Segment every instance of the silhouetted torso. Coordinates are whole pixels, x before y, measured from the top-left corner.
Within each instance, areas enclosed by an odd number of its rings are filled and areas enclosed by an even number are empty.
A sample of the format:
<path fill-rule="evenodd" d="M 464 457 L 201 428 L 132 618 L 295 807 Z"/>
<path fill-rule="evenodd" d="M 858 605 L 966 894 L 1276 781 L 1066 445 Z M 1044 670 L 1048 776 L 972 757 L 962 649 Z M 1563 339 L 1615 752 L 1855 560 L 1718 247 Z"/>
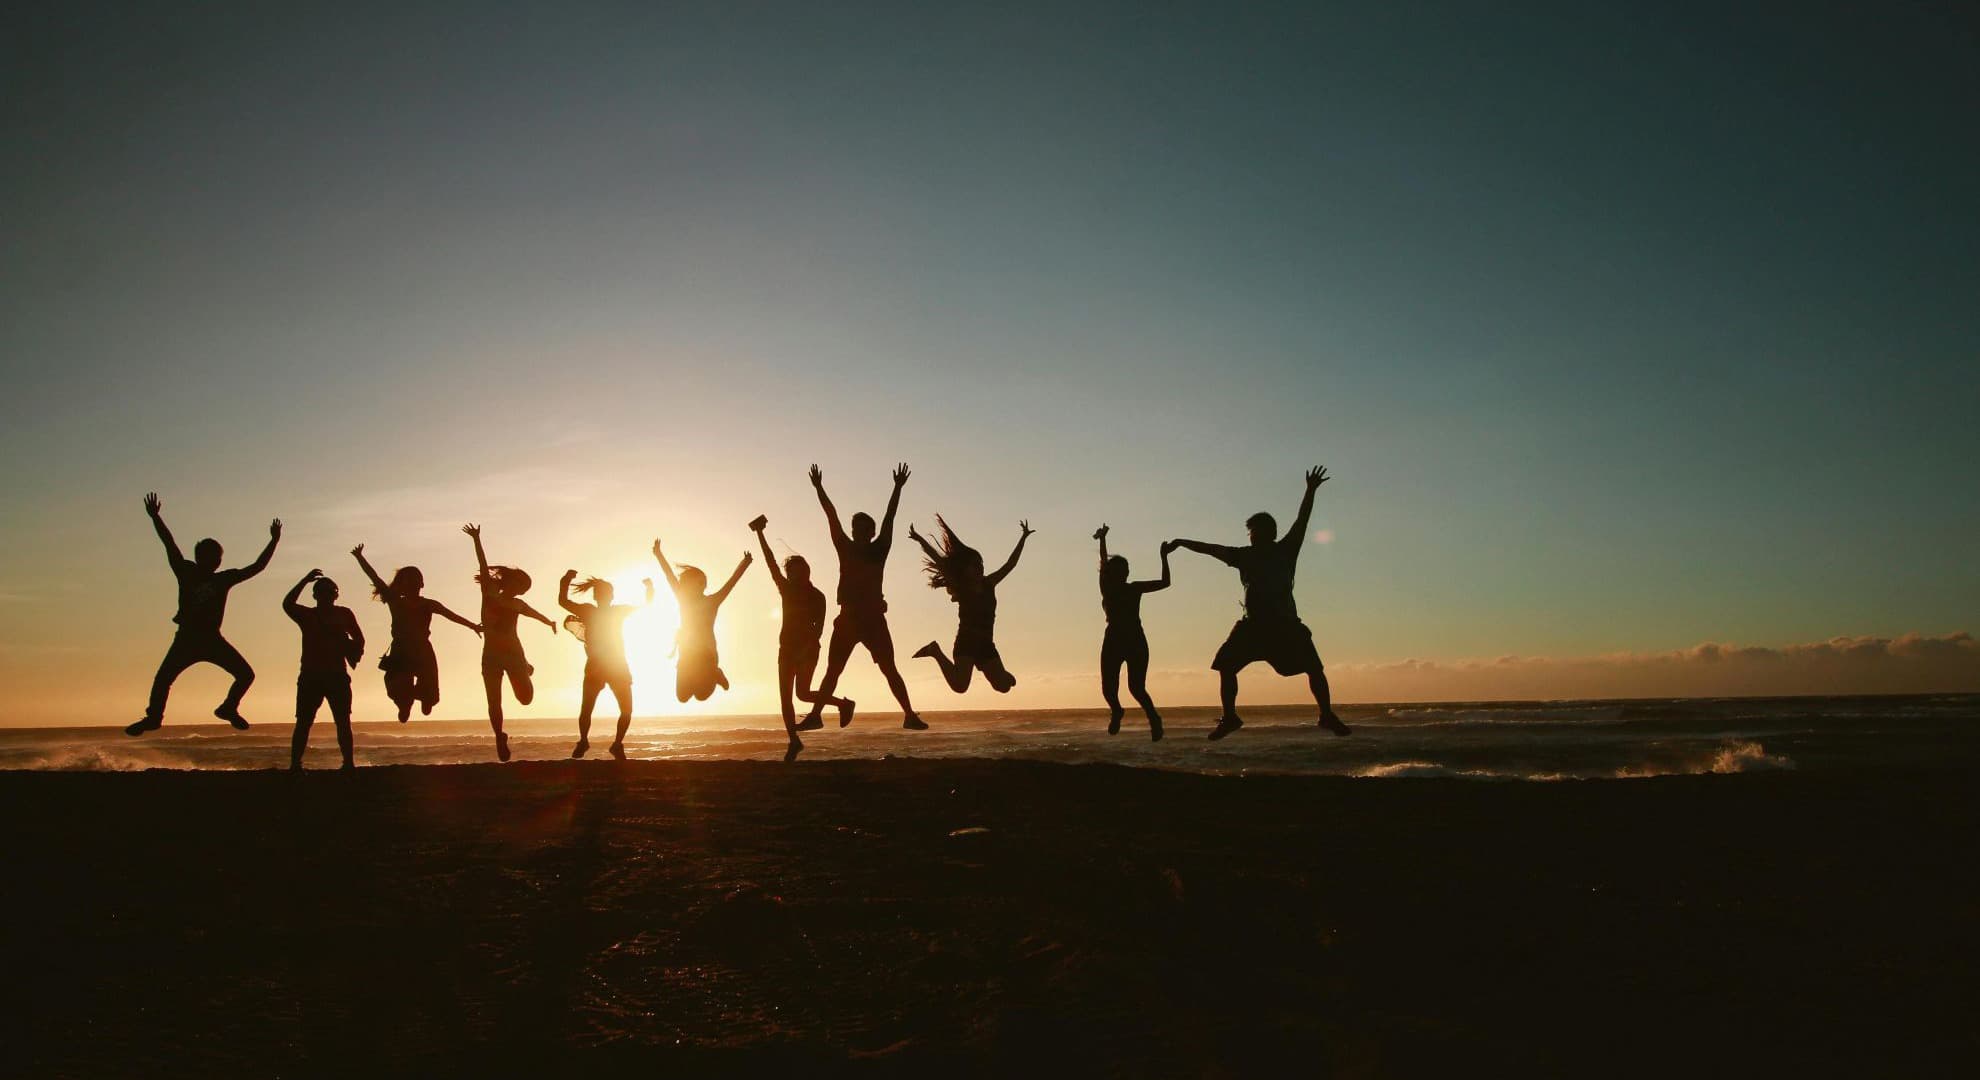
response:
<path fill-rule="evenodd" d="M 694 587 L 676 584 L 673 589 L 679 609 L 679 625 L 677 645 L 683 656 L 698 650 L 713 651 L 715 643 L 714 628 L 721 600 L 714 596 L 704 594 Z"/>
<path fill-rule="evenodd" d="M 220 570 L 209 573 L 201 571 L 195 563 L 183 562 L 174 566 L 179 588 L 178 611 L 173 619 L 186 634 L 219 635 L 229 590 L 246 578 L 240 570 Z"/>
<path fill-rule="evenodd" d="M 997 604 L 994 588 L 985 586 L 958 593 L 955 597 L 958 613 L 958 642 L 991 642 L 993 635 Z"/>
<path fill-rule="evenodd" d="M 431 621 L 439 603 L 424 596 L 389 599 L 387 603 L 391 616 L 391 636 L 393 643 L 411 645 L 429 641 Z"/>
<path fill-rule="evenodd" d="M 1245 617 L 1257 619 L 1298 619 L 1293 592 L 1295 572 L 1301 537 L 1294 535 L 1262 546 L 1254 545 L 1223 549 L 1221 559 L 1238 570 L 1243 584 Z"/>
<path fill-rule="evenodd" d="M 863 612 L 884 612 L 886 608 L 883 592 L 883 576 L 889 547 L 878 539 L 864 543 L 848 538 L 837 545 L 840 565 L 837 599 L 841 607 Z"/>
<path fill-rule="evenodd" d="M 1117 585 L 1102 585 L 1101 590 L 1101 600 L 1108 627 L 1112 629 L 1122 629 L 1139 628 L 1141 624 L 1141 602 L 1145 591 L 1132 583 L 1124 582 Z"/>
<path fill-rule="evenodd" d="M 785 579 L 780 587 L 783 610 L 780 643 L 788 645 L 816 645 L 822 635 L 826 614 L 826 598 L 820 589 L 808 582 L 800 583 Z"/>
<path fill-rule="evenodd" d="M 345 675 L 350 643 L 358 628 L 354 614 L 350 609 L 339 606 L 309 606 L 289 611 L 290 618 L 300 627 L 302 639 L 301 675 L 313 677 Z"/>
<path fill-rule="evenodd" d="M 480 612 L 484 635 L 484 653 L 495 653 L 520 651 L 521 647 L 517 628 L 520 614 L 498 591 L 484 587 Z"/>
<path fill-rule="evenodd" d="M 586 673 L 623 674 L 629 670 L 626 658 L 623 629 L 625 620 L 639 609 L 628 605 L 591 606 L 582 617 L 587 658 Z"/>

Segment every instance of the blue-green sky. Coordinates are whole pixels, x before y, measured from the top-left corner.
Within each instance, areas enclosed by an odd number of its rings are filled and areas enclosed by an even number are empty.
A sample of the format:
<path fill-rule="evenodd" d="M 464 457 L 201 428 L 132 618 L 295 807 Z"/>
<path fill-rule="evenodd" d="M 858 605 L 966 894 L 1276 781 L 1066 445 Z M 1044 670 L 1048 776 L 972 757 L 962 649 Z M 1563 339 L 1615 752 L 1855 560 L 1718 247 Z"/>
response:
<path fill-rule="evenodd" d="M 172 587 L 137 500 L 155 487 L 183 544 L 211 532 L 246 562 L 273 514 L 290 525 L 274 570 L 236 594 L 230 629 L 262 670 L 262 712 L 281 712 L 296 645 L 274 601 L 310 565 L 332 572 L 382 645 L 383 611 L 361 599 L 349 545 L 426 568 L 435 596 L 472 609 L 461 520 L 482 520 L 495 556 L 532 568 L 546 610 L 565 565 L 636 578 L 652 535 L 719 573 L 747 546 L 750 516 L 831 570 L 802 468 L 818 460 L 843 510 L 880 508 L 890 462 L 915 464 L 903 514 L 926 524 L 938 510 L 995 559 L 1027 516 L 1041 532 L 1004 591 L 999 635 L 1026 704 L 1091 704 L 1099 625 L 1088 534 L 1103 519 L 1142 572 L 1171 534 L 1236 542 L 1252 509 L 1291 517 L 1306 465 L 1330 466 L 1298 595 L 1345 696 L 1410 696 L 1412 685 L 1350 674 L 1411 658 L 1567 657 L 1968 631 L 1980 613 L 1980 322 L 1980 21 L 1960 5 L 1550 5 L 730 4 L 698 5 L 112 6 L 65 4 L 13 12 L 1 37 L 0 394 L 0 721 L 133 717 L 169 627 Z M 1204 665 L 1238 607 L 1233 573 L 1181 554 L 1177 589 L 1148 601 L 1160 693 L 1183 702 L 1213 696 Z M 752 685 L 717 706 L 764 707 L 772 590 L 756 569 L 725 616 L 723 640 Z M 952 635 L 953 609 L 919 584 L 903 548 L 889 576 L 902 643 Z M 471 643 L 440 630 L 450 715 L 480 715 Z M 575 646 L 540 639 L 546 677 L 576 673 Z M 855 660 L 853 688 L 883 700 L 870 668 Z M 956 702 L 911 665 L 930 708 Z M 1259 695 L 1299 692 L 1260 673 Z"/>

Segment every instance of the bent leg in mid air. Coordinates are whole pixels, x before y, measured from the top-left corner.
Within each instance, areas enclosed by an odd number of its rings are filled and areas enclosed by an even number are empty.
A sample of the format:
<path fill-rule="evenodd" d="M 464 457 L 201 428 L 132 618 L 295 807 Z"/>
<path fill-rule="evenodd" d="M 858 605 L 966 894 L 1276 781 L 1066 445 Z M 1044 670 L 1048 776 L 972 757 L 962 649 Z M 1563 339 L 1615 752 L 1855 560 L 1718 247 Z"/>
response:
<path fill-rule="evenodd" d="M 843 613 L 833 624 L 827 651 L 827 667 L 805 718 L 798 726 L 798 730 L 815 730 L 823 727 L 822 712 L 825 703 L 830 700 L 854 647 L 859 643 L 859 636 Z M 850 724 L 850 712 L 841 708 L 840 727 Z"/>
<path fill-rule="evenodd" d="M 237 649 L 223 638 L 218 638 L 212 645 L 207 658 L 234 678 L 224 701 L 214 712 L 215 716 L 226 721 L 237 730 L 245 730 L 250 726 L 239 710 L 239 706 L 256 678 L 253 668 Z"/>
<path fill-rule="evenodd" d="M 925 730 L 927 725 L 914 710 L 910 701 L 905 683 L 897 667 L 891 634 L 883 618 L 865 634 L 864 643 L 869 653 L 882 672 L 894 696 L 904 712 L 903 727 L 910 730 Z"/>
<path fill-rule="evenodd" d="M 929 658 L 936 662 L 946 682 L 953 692 L 960 694 L 966 692 L 971 684 L 974 666 L 971 662 L 961 659 L 959 650 L 958 659 L 952 661 L 937 642 L 931 641 L 912 655 L 916 658 Z"/>

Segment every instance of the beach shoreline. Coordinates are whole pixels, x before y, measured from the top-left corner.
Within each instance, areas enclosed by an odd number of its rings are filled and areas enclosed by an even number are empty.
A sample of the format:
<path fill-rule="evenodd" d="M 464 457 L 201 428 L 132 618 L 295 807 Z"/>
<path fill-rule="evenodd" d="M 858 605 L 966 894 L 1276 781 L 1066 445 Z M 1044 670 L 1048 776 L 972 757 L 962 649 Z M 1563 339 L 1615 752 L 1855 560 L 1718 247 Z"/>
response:
<path fill-rule="evenodd" d="M 1453 1070 L 1803 1072 L 1953 1073 L 1979 1059 L 1970 1022 L 1980 944 L 1970 874 L 1980 822 L 1968 770 L 1894 770 L 1845 775 L 1765 774 L 1531 784 L 1211 776 L 1104 765 L 895 759 L 860 762 L 594 762 L 282 772 L 13 773 L 0 778 L 10 864 L 11 1058 L 37 1073 L 529 1069 L 619 1072 L 672 1067 L 1002 1071 L 1016 1066 L 1164 1074 L 1299 1068 L 1308 1075 L 1433 1075 Z"/>

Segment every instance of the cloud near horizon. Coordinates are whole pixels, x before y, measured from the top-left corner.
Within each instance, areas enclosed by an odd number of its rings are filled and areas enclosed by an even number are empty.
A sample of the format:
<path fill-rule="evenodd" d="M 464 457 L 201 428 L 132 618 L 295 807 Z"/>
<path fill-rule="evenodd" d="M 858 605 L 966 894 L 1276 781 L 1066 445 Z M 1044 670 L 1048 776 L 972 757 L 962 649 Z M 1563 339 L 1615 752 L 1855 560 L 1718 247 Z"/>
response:
<path fill-rule="evenodd" d="M 1336 695 L 1345 700 L 1449 700 L 1980 692 L 1980 640 L 1963 631 L 1939 636 L 1910 633 L 1898 637 L 1842 636 L 1819 642 L 1772 647 L 1706 642 L 1685 650 L 1569 657 L 1506 656 L 1487 660 L 1440 661 L 1413 659 L 1377 664 L 1347 664 L 1329 669 Z"/>
<path fill-rule="evenodd" d="M 1962 630 L 1944 635 L 1909 633 L 1898 637 L 1840 636 L 1823 641 L 1770 647 L 1708 641 L 1687 649 L 1644 653 L 1613 653 L 1577 657 L 1505 656 L 1487 659 L 1432 660 L 1413 658 L 1390 662 L 1332 664 L 1327 668 L 1334 699 L 1343 702 L 1393 702 L 1980 692 L 1980 639 Z M 1206 668 L 1169 667 L 1150 670 L 1148 680 L 1157 704 L 1202 705 L 1215 703 L 1215 675 Z M 1254 665 L 1242 676 L 1241 703 L 1294 704 L 1310 701 L 1302 678 L 1277 678 L 1265 665 Z M 1044 675 L 1036 683 L 1054 685 L 1097 681 L 1089 671 Z"/>

